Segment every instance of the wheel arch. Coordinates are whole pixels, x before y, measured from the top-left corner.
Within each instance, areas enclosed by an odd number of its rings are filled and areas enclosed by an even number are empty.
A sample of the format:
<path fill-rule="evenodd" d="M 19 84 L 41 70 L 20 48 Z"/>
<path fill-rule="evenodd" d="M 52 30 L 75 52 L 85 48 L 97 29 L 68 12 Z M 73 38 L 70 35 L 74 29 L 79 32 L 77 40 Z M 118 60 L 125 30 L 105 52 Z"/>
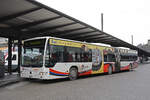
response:
<path fill-rule="evenodd" d="M 78 67 L 74 65 L 70 67 L 69 72 L 71 68 L 76 68 L 78 72 Z"/>
<path fill-rule="evenodd" d="M 79 76 L 79 73 L 78 73 L 78 67 L 77 66 L 71 66 L 69 70 L 69 78 L 70 78 L 70 80 L 76 80 L 78 77 Z M 76 75 L 75 75 L 75 78 L 74 75 L 72 73 L 73 70 L 76 70 Z M 75 68 L 73 69 L 73 68 Z"/>

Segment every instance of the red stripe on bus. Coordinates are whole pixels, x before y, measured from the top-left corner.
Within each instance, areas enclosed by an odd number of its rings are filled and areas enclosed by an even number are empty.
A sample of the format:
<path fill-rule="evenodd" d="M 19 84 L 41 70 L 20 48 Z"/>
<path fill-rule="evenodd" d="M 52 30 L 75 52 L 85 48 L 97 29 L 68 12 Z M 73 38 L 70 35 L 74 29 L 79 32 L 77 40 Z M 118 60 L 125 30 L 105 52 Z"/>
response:
<path fill-rule="evenodd" d="M 108 68 L 110 64 L 104 64 L 104 70 L 103 68 L 104 72 L 108 72 Z"/>
<path fill-rule="evenodd" d="M 79 73 L 79 76 L 90 75 L 92 72 L 92 70 L 89 70 L 89 71 L 81 73 Z"/>
<path fill-rule="evenodd" d="M 70 73 L 61 72 L 54 70 L 50 68 L 50 72 L 56 73 L 57 74 L 61 74 L 68 75 Z"/>
<path fill-rule="evenodd" d="M 129 68 L 130 65 L 123 67 L 119 70 L 129 70 L 130 66 Z"/>

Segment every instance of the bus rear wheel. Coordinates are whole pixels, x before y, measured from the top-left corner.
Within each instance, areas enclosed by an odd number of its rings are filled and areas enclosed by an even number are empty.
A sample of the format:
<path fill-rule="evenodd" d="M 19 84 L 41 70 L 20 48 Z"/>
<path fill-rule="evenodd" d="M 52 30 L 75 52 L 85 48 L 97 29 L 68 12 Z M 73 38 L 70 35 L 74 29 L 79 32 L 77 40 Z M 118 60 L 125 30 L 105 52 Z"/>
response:
<path fill-rule="evenodd" d="M 78 76 L 78 72 L 77 68 L 73 67 L 72 67 L 69 72 L 69 79 L 72 80 L 76 80 Z"/>
<path fill-rule="evenodd" d="M 108 75 L 111 75 L 112 73 L 112 67 L 110 65 L 108 68 Z"/>

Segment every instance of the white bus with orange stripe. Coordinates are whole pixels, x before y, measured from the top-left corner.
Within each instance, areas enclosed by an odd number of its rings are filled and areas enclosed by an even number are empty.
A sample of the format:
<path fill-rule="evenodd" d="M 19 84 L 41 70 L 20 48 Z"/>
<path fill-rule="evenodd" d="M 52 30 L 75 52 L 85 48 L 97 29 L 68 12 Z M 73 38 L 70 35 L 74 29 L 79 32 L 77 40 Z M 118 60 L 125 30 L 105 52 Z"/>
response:
<path fill-rule="evenodd" d="M 76 79 L 79 76 L 88 75 L 92 74 L 107 73 L 112 74 L 112 72 L 114 72 L 124 70 L 130 70 L 135 65 L 137 56 L 137 52 L 133 50 L 127 50 L 127 52 L 123 53 L 122 53 L 121 49 L 110 47 L 96 45 L 88 43 L 64 39 L 51 37 L 39 37 L 37 38 L 29 39 L 25 41 L 24 40 L 23 47 L 22 60 L 22 64 L 20 68 L 21 72 L 21 77 L 26 78 L 47 79 L 53 79 L 64 78 L 68 77 L 72 80 Z M 121 54 L 126 55 L 133 59 L 123 60 L 125 65 L 125 61 L 128 62 L 128 65 L 122 66 L 121 64 L 123 63 L 121 60 Z M 127 57 L 125 56 L 125 58 L 129 58 Z"/>

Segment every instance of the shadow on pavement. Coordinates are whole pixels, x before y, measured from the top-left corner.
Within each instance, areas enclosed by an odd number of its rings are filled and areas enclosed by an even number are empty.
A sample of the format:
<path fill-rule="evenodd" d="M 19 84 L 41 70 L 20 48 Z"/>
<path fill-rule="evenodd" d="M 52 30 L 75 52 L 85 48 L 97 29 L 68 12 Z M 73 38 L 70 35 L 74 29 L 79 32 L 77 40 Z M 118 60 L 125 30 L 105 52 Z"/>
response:
<path fill-rule="evenodd" d="M 24 79 L 24 81 L 28 81 L 32 83 L 36 83 L 45 84 L 52 84 L 64 82 L 68 81 L 69 82 L 70 81 L 69 78 L 62 78 L 64 79 L 60 79 L 46 80 L 32 79 Z M 107 77 L 107 73 L 102 73 L 104 74 L 99 74 L 89 75 L 77 77 L 79 78 L 76 80 L 79 80 L 91 78 L 105 76 L 106 75 Z M 116 72 L 112 74 L 122 74 L 128 72 L 134 72 L 137 70 L 131 70 L 133 71 L 128 71 Z M 76 81 L 75 79 L 74 81 Z"/>

